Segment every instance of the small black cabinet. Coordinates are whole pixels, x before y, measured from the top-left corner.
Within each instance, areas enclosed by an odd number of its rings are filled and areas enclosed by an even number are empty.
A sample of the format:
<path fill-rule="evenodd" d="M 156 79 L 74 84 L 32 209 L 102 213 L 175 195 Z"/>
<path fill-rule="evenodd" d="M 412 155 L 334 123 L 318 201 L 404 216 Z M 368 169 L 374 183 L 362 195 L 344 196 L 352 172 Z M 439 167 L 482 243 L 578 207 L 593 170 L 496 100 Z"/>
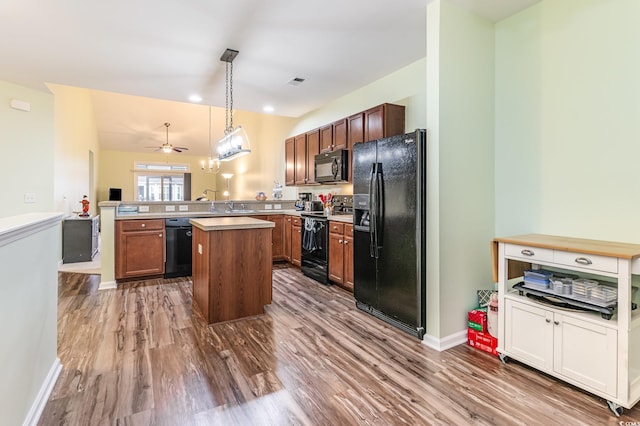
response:
<path fill-rule="evenodd" d="M 62 231 L 62 251 L 63 263 L 70 263 L 91 261 L 98 251 L 98 237 L 99 229 L 98 222 L 99 216 L 79 217 L 81 216 L 72 216 L 64 219 Z"/>

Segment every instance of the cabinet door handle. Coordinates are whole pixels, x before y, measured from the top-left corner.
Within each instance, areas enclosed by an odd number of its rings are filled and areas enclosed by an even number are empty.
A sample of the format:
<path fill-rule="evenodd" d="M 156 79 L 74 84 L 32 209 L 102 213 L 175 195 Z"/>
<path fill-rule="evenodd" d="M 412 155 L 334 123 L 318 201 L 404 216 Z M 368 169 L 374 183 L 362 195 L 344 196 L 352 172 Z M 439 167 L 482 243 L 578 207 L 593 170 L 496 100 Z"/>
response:
<path fill-rule="evenodd" d="M 525 249 L 521 251 L 521 254 L 527 256 L 534 256 L 535 254 L 532 250 L 528 249 Z"/>
<path fill-rule="evenodd" d="M 559 325 L 560 324 L 559 321 L 554 321 L 555 326 L 556 325 Z"/>
<path fill-rule="evenodd" d="M 163 234 L 161 233 L 157 235 L 161 238 L 163 237 Z"/>
<path fill-rule="evenodd" d="M 575 259 L 575 262 L 582 265 L 591 265 L 592 263 L 593 262 L 589 259 L 584 257 L 579 257 Z"/>
<path fill-rule="evenodd" d="M 346 244 L 344 245 L 348 244 L 348 240 L 344 240 L 343 244 Z"/>
<path fill-rule="evenodd" d="M 142 228 L 145 228 L 146 226 L 145 222 L 144 224 L 143 222 L 141 225 Z"/>
<path fill-rule="evenodd" d="M 548 323 L 549 323 L 552 321 L 548 318 L 547 318 L 544 320 Z"/>
<path fill-rule="evenodd" d="M 340 239 L 339 242 L 339 244 L 342 244 L 343 242 L 344 241 Z"/>

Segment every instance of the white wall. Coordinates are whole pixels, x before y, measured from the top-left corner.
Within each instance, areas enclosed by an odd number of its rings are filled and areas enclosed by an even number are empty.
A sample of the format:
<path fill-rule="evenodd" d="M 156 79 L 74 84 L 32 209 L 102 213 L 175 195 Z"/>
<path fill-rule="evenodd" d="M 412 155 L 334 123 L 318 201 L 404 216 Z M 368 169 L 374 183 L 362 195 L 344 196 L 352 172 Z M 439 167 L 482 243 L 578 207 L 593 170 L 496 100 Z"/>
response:
<path fill-rule="evenodd" d="M 427 334 L 436 338 L 442 338 L 466 330 L 465 312 L 476 305 L 476 289 L 493 288 L 491 276 L 490 242 L 494 235 L 494 176 L 493 172 L 494 144 L 494 84 L 494 32 L 492 23 L 447 1 L 434 1 L 427 6 L 427 87 L 428 99 L 427 116 L 430 133 L 429 148 L 428 237 Z"/>
<path fill-rule="evenodd" d="M 16 225 L 26 221 L 14 217 L 0 219 L 0 269 L 2 276 L 0 283 L 0 357 L 0 426 L 20 425 L 27 420 L 36 420 L 52 386 L 59 371 L 60 365 L 57 355 L 57 263 L 60 258 L 60 224 L 59 216 L 55 222 L 38 231 L 30 231 L 39 225 L 30 228 L 21 239 L 15 241 L 3 234 L 4 229 L 19 229 Z M 54 215 L 41 214 L 46 218 Z"/>
<path fill-rule="evenodd" d="M 0 139 L 3 161 L 0 170 L 0 179 L 3 183 L 2 198 L 0 205 L 0 218 L 22 213 L 49 211 L 54 209 L 53 199 L 54 187 L 53 177 L 54 173 L 54 100 L 52 94 L 25 88 L 5 81 L 0 81 L 0 128 L 3 134 Z M 8 105 L 12 99 L 28 102 L 32 108 L 30 112 L 13 109 Z M 24 203 L 24 193 L 35 194 L 36 203 Z"/>
<path fill-rule="evenodd" d="M 638 53 L 640 2 L 633 0 L 563 0 L 562 2 L 545 1 L 496 25 L 496 234 L 501 235 L 533 232 L 618 241 L 640 242 L 640 229 L 637 225 L 637 212 L 640 207 L 638 192 L 637 163 L 640 156 L 640 57 Z"/>

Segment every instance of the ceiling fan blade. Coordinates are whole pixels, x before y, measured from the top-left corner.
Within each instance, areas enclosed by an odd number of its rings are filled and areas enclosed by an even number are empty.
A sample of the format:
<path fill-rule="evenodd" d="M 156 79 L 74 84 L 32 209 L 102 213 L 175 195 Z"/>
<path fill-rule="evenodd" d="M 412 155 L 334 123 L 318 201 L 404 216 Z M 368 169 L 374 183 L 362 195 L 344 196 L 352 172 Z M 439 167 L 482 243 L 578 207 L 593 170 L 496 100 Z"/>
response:
<path fill-rule="evenodd" d="M 182 149 L 178 147 L 174 147 L 172 148 L 173 150 L 174 151 L 179 153 L 182 152 Z"/>
<path fill-rule="evenodd" d="M 183 147 L 173 147 L 176 149 L 185 150 L 189 150 L 189 148 Z"/>

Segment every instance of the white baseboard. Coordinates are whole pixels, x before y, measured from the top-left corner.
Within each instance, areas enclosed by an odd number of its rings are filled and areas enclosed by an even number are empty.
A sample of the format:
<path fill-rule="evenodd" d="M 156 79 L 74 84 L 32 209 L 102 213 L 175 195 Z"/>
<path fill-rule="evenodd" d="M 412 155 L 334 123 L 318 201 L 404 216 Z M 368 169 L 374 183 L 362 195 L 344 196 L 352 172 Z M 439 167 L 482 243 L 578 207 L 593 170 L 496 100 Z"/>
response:
<path fill-rule="evenodd" d="M 98 290 L 115 289 L 117 288 L 117 284 L 116 281 L 101 281 L 100 286 L 99 284 Z"/>
<path fill-rule="evenodd" d="M 461 344 L 466 343 L 467 339 L 467 331 L 466 329 L 459 332 L 452 334 L 441 339 L 428 335 L 423 336 L 423 344 L 431 348 L 439 351 L 443 351 Z"/>
<path fill-rule="evenodd" d="M 23 423 L 23 426 L 36 426 L 52 391 L 59 375 L 62 369 L 62 365 L 59 358 L 57 356 L 47 375 L 39 391 L 37 396 L 32 405 Z"/>

